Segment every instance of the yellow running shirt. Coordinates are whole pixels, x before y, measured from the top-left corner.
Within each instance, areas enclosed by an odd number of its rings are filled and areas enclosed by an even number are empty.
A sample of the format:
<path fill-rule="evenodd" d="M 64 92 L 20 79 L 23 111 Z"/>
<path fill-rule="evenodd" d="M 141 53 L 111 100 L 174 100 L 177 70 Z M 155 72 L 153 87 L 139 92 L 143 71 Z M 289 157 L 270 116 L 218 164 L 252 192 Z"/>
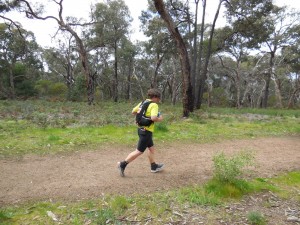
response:
<path fill-rule="evenodd" d="M 146 117 L 157 116 L 158 114 L 158 104 L 153 102 L 151 103 L 150 103 L 146 111 L 145 117 L 146 115 Z M 141 102 L 133 108 L 132 113 L 137 113 L 142 102 Z M 152 123 L 149 127 L 145 127 L 145 129 L 151 132 L 154 132 L 154 123 Z M 147 99 L 147 101 L 151 101 L 151 99 Z"/>

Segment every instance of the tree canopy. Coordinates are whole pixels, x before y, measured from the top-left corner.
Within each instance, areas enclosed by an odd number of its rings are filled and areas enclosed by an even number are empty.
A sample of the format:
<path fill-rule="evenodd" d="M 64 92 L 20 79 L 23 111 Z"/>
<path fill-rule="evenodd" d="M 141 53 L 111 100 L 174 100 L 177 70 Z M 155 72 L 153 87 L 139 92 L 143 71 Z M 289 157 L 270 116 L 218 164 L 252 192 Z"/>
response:
<path fill-rule="evenodd" d="M 276 6 L 273 0 L 246 0 L 240 1 L 234 0 L 220 1 L 212 23 L 206 23 L 206 0 L 191 2 L 182 0 L 170 1 L 148 0 L 148 8 L 143 10 L 139 17 L 142 25 L 141 30 L 146 36 L 146 40 L 133 42 L 131 29 L 132 19 L 128 8 L 124 1 L 109 0 L 94 5 L 91 9 L 90 17 L 87 21 L 74 17 L 65 17 L 63 0 L 49 0 L 57 6 L 57 15 L 48 14 L 46 5 L 43 1 L 36 6 L 32 0 L 7 0 L 0 3 L 0 17 L 4 21 L 0 25 L 0 35 L 1 45 L 0 58 L 1 62 L 0 71 L 1 78 L 0 99 L 9 99 L 35 97 L 52 98 L 80 101 L 87 99 L 89 104 L 104 100 L 119 101 L 141 99 L 149 88 L 154 87 L 161 89 L 163 94 L 162 99 L 174 103 L 183 102 L 183 116 L 188 116 L 190 112 L 205 105 L 210 106 L 262 107 L 300 107 L 299 44 L 299 13 L 288 8 Z M 10 16 L 12 11 L 17 11 L 27 18 L 44 21 L 45 27 L 48 20 L 56 21 L 58 30 L 52 34 L 56 44 L 49 48 L 39 46 L 33 33 L 24 29 L 21 23 Z M 221 19 L 219 13 L 222 7 L 228 23 L 223 27 L 216 27 L 216 21 Z M 42 83 L 51 93 L 40 88 Z"/>

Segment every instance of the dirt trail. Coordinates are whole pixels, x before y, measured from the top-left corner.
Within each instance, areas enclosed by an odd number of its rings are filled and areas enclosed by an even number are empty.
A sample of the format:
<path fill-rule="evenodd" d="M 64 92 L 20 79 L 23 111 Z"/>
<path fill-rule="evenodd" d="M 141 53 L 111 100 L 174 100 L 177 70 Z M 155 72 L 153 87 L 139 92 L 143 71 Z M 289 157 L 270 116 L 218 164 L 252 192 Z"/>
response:
<path fill-rule="evenodd" d="M 69 155 L 43 156 L 27 156 L 20 160 L 0 160 L 0 206 L 39 200 L 75 200 L 95 198 L 99 197 L 103 194 L 114 193 L 128 194 L 153 192 L 159 190 L 166 190 L 185 185 L 204 182 L 212 176 L 212 156 L 221 150 L 230 155 L 243 149 L 255 151 L 255 160 L 257 164 L 255 168 L 255 176 L 265 177 L 272 176 L 284 171 L 300 170 L 300 136 L 296 137 L 285 137 L 259 138 L 248 140 L 237 140 L 211 144 L 181 144 L 177 143 L 161 145 L 157 145 L 157 158 L 159 162 L 163 162 L 166 166 L 164 171 L 155 174 L 151 173 L 146 154 L 143 155 L 127 167 L 124 178 L 120 177 L 116 167 L 118 161 L 122 159 L 133 149 L 121 147 L 114 148 L 100 147 L 98 151 L 74 153 Z"/>

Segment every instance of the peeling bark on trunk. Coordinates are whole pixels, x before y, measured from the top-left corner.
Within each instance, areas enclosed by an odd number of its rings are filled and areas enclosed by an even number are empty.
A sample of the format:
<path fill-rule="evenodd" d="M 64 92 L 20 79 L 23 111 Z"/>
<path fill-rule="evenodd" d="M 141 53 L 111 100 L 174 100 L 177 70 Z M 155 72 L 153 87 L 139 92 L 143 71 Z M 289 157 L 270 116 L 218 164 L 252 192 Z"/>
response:
<path fill-rule="evenodd" d="M 94 100 L 94 77 L 91 72 L 89 68 L 89 64 L 87 55 L 87 51 L 86 51 L 82 41 L 79 37 L 76 32 L 75 32 L 70 28 L 68 29 L 67 29 L 75 38 L 77 44 L 79 48 L 79 53 L 81 61 L 84 71 L 86 77 L 87 91 L 88 99 L 88 103 L 89 105 L 93 104 Z"/>

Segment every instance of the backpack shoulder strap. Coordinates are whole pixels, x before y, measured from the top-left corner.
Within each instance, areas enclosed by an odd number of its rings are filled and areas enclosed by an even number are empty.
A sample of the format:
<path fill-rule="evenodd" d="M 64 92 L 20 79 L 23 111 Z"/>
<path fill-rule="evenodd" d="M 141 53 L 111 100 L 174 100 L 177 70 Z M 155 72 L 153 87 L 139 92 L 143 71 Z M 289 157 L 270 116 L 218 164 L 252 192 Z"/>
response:
<path fill-rule="evenodd" d="M 143 115 L 144 117 L 145 115 L 147 110 L 150 104 L 154 102 L 150 101 L 145 100 L 145 102 L 144 100 L 141 104 L 141 111 Z"/>
<path fill-rule="evenodd" d="M 147 109 L 150 104 L 154 102 L 150 101 L 145 100 L 143 101 L 142 102 L 140 106 L 140 108 Z"/>

